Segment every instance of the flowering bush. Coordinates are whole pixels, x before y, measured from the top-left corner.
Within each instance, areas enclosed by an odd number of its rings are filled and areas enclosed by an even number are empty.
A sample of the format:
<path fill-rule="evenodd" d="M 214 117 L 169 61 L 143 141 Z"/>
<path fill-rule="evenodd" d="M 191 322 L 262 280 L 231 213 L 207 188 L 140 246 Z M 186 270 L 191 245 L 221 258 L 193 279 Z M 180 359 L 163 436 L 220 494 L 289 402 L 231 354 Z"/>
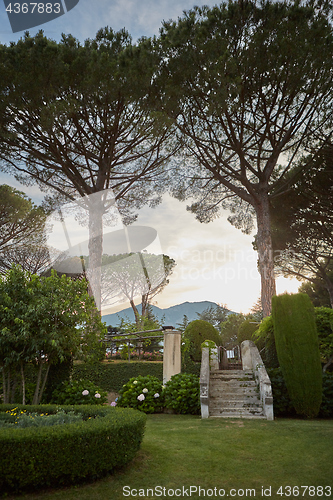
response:
<path fill-rule="evenodd" d="M 163 407 L 163 401 L 162 382 L 157 378 L 149 375 L 147 376 L 139 376 L 131 378 L 123 387 L 120 392 L 120 396 L 116 406 L 135 408 L 147 413 L 153 413 L 161 411 Z"/>
<path fill-rule="evenodd" d="M 100 389 L 92 382 L 82 380 L 76 381 L 75 380 L 70 382 L 64 382 L 53 392 L 52 396 L 51 403 L 56 404 L 68 405 L 77 404 L 96 404 L 100 405 L 106 403 L 107 399 L 107 392 Z"/>
<path fill-rule="evenodd" d="M 186 374 L 178 373 L 180 374 L 173 375 L 169 381 L 165 385 L 164 393 L 165 407 L 173 410 L 179 414 L 200 414 L 200 390 L 199 377 L 192 374 Z"/>

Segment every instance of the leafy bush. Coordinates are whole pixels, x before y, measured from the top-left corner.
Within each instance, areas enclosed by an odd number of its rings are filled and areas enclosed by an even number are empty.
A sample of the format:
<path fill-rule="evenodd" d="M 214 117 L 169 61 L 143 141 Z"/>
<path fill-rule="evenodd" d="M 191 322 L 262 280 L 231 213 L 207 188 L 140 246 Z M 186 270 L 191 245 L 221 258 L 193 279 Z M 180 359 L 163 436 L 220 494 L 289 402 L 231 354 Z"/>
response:
<path fill-rule="evenodd" d="M 313 306 L 308 295 L 299 293 L 291 295 L 287 294 L 272 297 L 272 315 L 274 327 L 276 347 L 279 361 L 290 397 L 297 414 L 311 418 L 318 415 L 322 399 L 322 372 L 320 359 L 319 346 Z"/>
<path fill-rule="evenodd" d="M 82 415 L 83 420 L 76 423 L 46 427 L 19 429 L 0 429 L 0 447 L 2 455 L 6 459 L 0 461 L 0 491 L 19 491 L 30 487 L 60 486 L 98 477 L 112 471 L 115 467 L 123 466 L 133 459 L 140 446 L 143 436 L 146 418 L 143 413 L 130 409 L 114 408 L 98 406 L 63 406 L 63 412 L 73 411 Z M 53 413 L 57 412 L 57 406 L 47 405 L 18 407 L 18 411 Z M 5 413 L 13 407 L 9 405 L 0 405 L 0 411 Z"/>
<path fill-rule="evenodd" d="M 271 381 L 273 395 L 274 415 L 278 417 L 286 417 L 295 416 L 295 410 L 290 399 L 283 376 L 281 368 L 277 368 L 275 369 L 267 369 L 267 371 Z M 326 418 L 333 418 L 333 373 L 325 373 L 323 376 L 323 387 L 322 402 L 319 413 L 319 417 Z"/>
<path fill-rule="evenodd" d="M 240 345 L 243 341 L 248 340 L 253 340 L 253 336 L 254 332 L 258 329 L 258 325 L 254 317 L 250 317 L 241 323 L 241 324 L 238 329 L 237 339 L 237 343 Z"/>
<path fill-rule="evenodd" d="M 139 376 L 131 378 L 123 387 L 120 392 L 120 395 L 116 406 L 138 409 L 146 413 L 153 413 L 161 411 L 163 407 L 163 390 L 161 381 L 155 377 L 149 375 L 147 376 Z"/>
<path fill-rule="evenodd" d="M 268 316 L 263 319 L 253 336 L 256 344 L 261 354 L 264 363 L 267 368 L 279 368 L 279 363 L 276 350 L 274 332 L 274 328 L 272 316 Z"/>
<path fill-rule="evenodd" d="M 164 391 L 165 407 L 173 410 L 179 414 L 200 414 L 200 390 L 199 377 L 191 374 L 178 373 L 180 374 L 173 375 L 170 380 L 166 383 Z"/>
<path fill-rule="evenodd" d="M 281 368 L 268 368 L 267 372 L 270 378 L 272 388 L 273 398 L 274 415 L 277 417 L 282 416 L 295 416 L 295 410 L 291 402 L 282 372 Z"/>
<path fill-rule="evenodd" d="M 333 373 L 323 373 L 323 391 L 322 402 L 319 415 L 324 418 L 333 418 Z"/>
<path fill-rule="evenodd" d="M 100 405 L 106 403 L 107 399 L 107 393 L 99 388 L 92 382 L 81 380 L 74 380 L 70 382 L 64 382 L 52 393 L 51 403 L 55 404 L 68 405 L 75 404 L 73 405 L 82 404 L 96 404 Z"/>
<path fill-rule="evenodd" d="M 202 320 L 193 320 L 187 327 L 185 331 L 183 336 L 186 347 L 187 347 L 190 358 L 194 361 L 201 362 L 201 344 L 206 340 L 212 340 L 216 345 L 220 345 L 221 343 L 220 337 L 218 332 L 209 322 Z"/>
<path fill-rule="evenodd" d="M 319 347 L 322 360 L 323 363 L 326 364 L 326 369 L 333 364 L 333 309 L 325 307 L 315 307 L 315 313 L 316 323 L 319 341 Z"/>

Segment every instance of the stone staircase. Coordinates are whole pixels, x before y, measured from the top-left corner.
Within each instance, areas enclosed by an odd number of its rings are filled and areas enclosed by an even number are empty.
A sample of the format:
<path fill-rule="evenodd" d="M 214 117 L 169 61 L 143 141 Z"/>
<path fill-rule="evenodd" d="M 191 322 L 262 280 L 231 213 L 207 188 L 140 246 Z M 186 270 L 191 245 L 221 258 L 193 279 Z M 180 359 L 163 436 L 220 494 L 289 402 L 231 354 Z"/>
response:
<path fill-rule="evenodd" d="M 259 395 L 252 371 L 240 370 L 211 370 L 210 374 L 209 389 L 209 417 L 252 418 L 256 418 L 265 419 L 263 408 Z"/>

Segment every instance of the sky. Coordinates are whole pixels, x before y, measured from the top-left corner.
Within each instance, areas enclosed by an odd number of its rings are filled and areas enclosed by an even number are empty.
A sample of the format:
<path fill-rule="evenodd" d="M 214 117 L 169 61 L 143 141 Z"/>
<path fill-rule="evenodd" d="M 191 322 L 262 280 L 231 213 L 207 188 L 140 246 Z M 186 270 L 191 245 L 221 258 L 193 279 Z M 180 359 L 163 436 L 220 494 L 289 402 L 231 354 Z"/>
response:
<path fill-rule="evenodd" d="M 260 296 L 260 278 L 257 269 L 257 254 L 252 248 L 253 235 L 246 235 L 234 227 L 227 221 L 228 213 L 208 224 L 200 224 L 191 213 L 186 211 L 186 203 L 180 202 L 168 196 L 164 196 L 161 204 L 153 209 L 146 207 L 140 210 L 136 225 L 154 228 L 157 232 L 162 252 L 175 260 L 177 264 L 170 278 L 170 284 L 153 300 L 155 305 L 164 308 L 187 301 L 191 302 L 207 300 L 225 305 L 232 311 L 247 313 Z M 132 36 L 134 41 L 143 36 L 157 35 L 163 20 L 176 19 L 195 5 L 206 5 L 213 6 L 216 2 L 209 0 L 160 0 L 82 0 L 70 11 L 66 12 L 64 0 L 59 0 L 63 5 L 65 13 L 60 17 L 40 26 L 28 30 L 32 36 L 42 29 L 47 37 L 59 41 L 62 33 L 71 34 L 82 42 L 88 38 L 94 38 L 98 29 L 108 26 L 117 31 L 125 27 Z M 0 40 L 3 45 L 18 41 L 24 34 L 23 30 L 13 34 L 5 8 L 5 2 L 0 1 Z M 23 186 L 10 176 L 0 173 L 0 183 L 5 183 L 18 188 L 27 193 L 37 204 L 42 201 L 43 195 L 36 186 Z M 294 279 L 277 278 L 277 293 L 296 292 L 300 283 Z"/>

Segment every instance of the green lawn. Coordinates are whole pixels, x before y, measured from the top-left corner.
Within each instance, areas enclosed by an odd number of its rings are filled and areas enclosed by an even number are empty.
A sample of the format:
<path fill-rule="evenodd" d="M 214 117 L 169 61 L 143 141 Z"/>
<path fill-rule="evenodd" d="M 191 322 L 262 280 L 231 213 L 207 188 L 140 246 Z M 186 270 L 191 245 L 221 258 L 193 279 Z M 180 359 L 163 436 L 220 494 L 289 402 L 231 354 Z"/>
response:
<path fill-rule="evenodd" d="M 281 419 L 270 422 L 263 420 L 214 419 L 202 420 L 197 416 L 153 415 L 149 417 L 144 439 L 141 449 L 136 458 L 130 465 L 113 475 L 88 485 L 24 495 L 24 500 L 111 500 L 141 498 L 222 498 L 223 492 L 225 498 L 266 498 L 262 493 L 262 486 L 271 499 L 293 498 L 316 499 L 333 498 L 328 489 L 306 490 L 300 486 L 330 486 L 333 492 L 333 420 L 313 420 L 309 421 Z M 300 488 L 289 496 L 288 486 Z M 284 495 L 278 495 L 277 491 L 282 485 Z M 201 488 L 201 492 L 195 492 L 194 487 Z"/>

